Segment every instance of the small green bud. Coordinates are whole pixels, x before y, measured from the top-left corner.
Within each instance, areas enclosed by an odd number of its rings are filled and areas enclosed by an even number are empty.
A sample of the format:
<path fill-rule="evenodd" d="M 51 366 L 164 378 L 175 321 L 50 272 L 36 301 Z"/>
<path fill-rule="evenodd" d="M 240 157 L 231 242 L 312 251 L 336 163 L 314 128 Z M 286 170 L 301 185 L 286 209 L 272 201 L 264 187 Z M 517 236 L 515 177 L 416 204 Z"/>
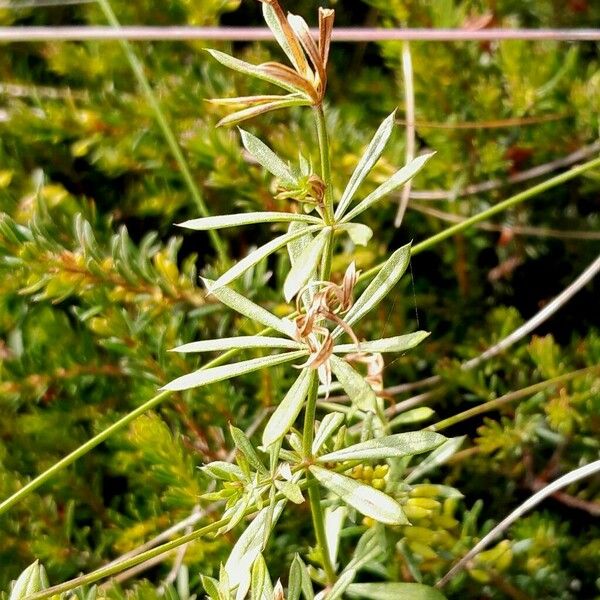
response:
<path fill-rule="evenodd" d="M 431 511 L 424 508 L 412 505 L 403 505 L 403 509 L 409 521 L 412 521 L 429 517 L 431 515 Z"/>
<path fill-rule="evenodd" d="M 431 484 L 422 484 L 413 488 L 409 495 L 412 497 L 436 497 L 440 495 L 440 490 L 438 486 Z"/>
<path fill-rule="evenodd" d="M 440 508 L 441 506 L 440 502 L 437 501 L 430 498 L 411 498 L 407 501 L 407 505 L 416 506 L 426 509 L 431 510 L 435 510 Z"/>
<path fill-rule="evenodd" d="M 413 552 L 421 556 L 426 559 L 436 559 L 438 556 L 436 552 L 428 545 L 417 541 L 409 541 L 408 545 Z"/>
<path fill-rule="evenodd" d="M 481 583 L 487 583 L 490 581 L 490 577 L 487 572 L 481 569 L 469 569 L 468 572 L 471 577 L 475 580 Z"/>
<path fill-rule="evenodd" d="M 444 529 L 452 529 L 458 526 L 459 522 L 452 517 L 442 514 L 433 516 L 433 523 L 437 526 Z"/>
<path fill-rule="evenodd" d="M 412 541 L 417 541 L 426 544 L 431 544 L 435 541 L 436 533 L 424 527 L 410 526 L 405 528 L 404 534 L 406 538 Z"/>
<path fill-rule="evenodd" d="M 374 468 L 373 475 L 376 478 L 384 478 L 387 474 L 389 470 L 389 466 L 386 464 L 382 464 L 384 465 L 378 465 Z"/>

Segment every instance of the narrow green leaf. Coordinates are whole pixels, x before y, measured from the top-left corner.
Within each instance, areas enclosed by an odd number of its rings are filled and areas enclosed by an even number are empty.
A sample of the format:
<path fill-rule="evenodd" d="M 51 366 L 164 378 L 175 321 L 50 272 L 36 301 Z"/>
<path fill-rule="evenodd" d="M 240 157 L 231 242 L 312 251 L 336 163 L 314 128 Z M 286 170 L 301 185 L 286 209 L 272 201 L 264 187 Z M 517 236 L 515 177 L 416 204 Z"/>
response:
<path fill-rule="evenodd" d="M 352 569 L 358 571 L 364 568 L 367 564 L 381 555 L 386 545 L 385 535 L 379 528 L 369 528 L 359 539 L 352 557 L 351 561 L 347 564 L 346 569 Z"/>
<path fill-rule="evenodd" d="M 219 301 L 246 317 L 290 337 L 295 336 L 295 326 L 291 321 L 279 318 L 241 294 L 225 286 L 214 290 L 214 281 L 209 279 L 201 278 L 206 287 Z"/>
<path fill-rule="evenodd" d="M 376 394 L 363 376 L 356 371 L 345 361 L 332 354 L 330 358 L 330 364 L 333 372 L 346 393 L 350 398 L 354 407 L 362 411 L 368 411 L 375 412 L 377 399 Z"/>
<path fill-rule="evenodd" d="M 436 589 L 432 587 L 417 583 L 409 583 L 387 582 L 385 583 L 361 583 L 351 584 L 347 589 L 347 594 L 353 597 L 366 600 L 445 600 L 445 596 Z"/>
<path fill-rule="evenodd" d="M 340 413 L 327 413 L 323 418 L 319 426 L 314 439 L 312 447 L 312 452 L 314 456 L 320 451 L 323 446 L 341 426 L 345 419 L 344 415 Z"/>
<path fill-rule="evenodd" d="M 237 449 L 243 453 L 249 464 L 257 470 L 263 473 L 267 472 L 266 468 L 263 464 L 255 450 L 250 440 L 242 430 L 230 424 L 230 432 Z"/>
<path fill-rule="evenodd" d="M 207 49 L 208 53 L 221 64 L 236 71 L 268 82 L 285 89 L 293 93 L 303 94 L 303 91 L 286 82 L 279 79 L 266 72 L 259 66 L 248 63 L 214 49 Z"/>
<path fill-rule="evenodd" d="M 335 582 L 327 596 L 327 600 L 339 600 L 343 595 L 346 591 L 349 586 L 355 578 L 357 574 L 356 569 L 348 569 L 343 572 Z"/>
<path fill-rule="evenodd" d="M 173 380 L 161 389 L 167 391 L 181 391 L 225 380 L 255 371 L 261 369 L 292 361 L 307 354 L 303 351 L 296 351 L 277 355 L 257 358 L 232 364 L 224 365 L 208 369 L 201 369 Z"/>
<path fill-rule="evenodd" d="M 306 106 L 311 103 L 299 94 L 290 94 L 292 95 L 282 96 L 280 100 L 248 107 L 233 113 L 219 120 L 216 126 L 219 127 L 237 125 L 247 120 L 274 110 L 296 106 Z"/>
<path fill-rule="evenodd" d="M 382 300 L 396 284 L 408 267 L 410 259 L 410 249 L 411 245 L 407 244 L 394 252 L 389 258 L 381 269 L 344 317 L 346 323 L 351 326 L 379 304 Z M 343 331 L 342 327 L 337 327 L 332 334 L 334 338 L 338 337 Z"/>
<path fill-rule="evenodd" d="M 225 215 L 193 219 L 176 224 L 177 226 L 191 230 L 202 231 L 213 229 L 218 229 L 259 223 L 292 222 L 304 222 L 314 224 L 318 224 L 322 221 L 319 218 L 304 214 L 287 212 L 255 212 Z"/>
<path fill-rule="evenodd" d="M 399 503 L 388 495 L 370 486 L 360 483 L 353 479 L 312 464 L 309 469 L 319 482 L 323 486 L 338 496 L 346 503 L 365 515 L 385 524 L 394 525 L 408 524 L 408 521 Z"/>
<path fill-rule="evenodd" d="M 309 233 L 293 240 L 287 244 L 287 248 L 292 268 L 296 265 L 300 257 L 306 248 L 314 238 L 313 238 L 312 234 Z M 290 233 L 301 230 L 305 231 L 308 226 L 306 223 L 298 222 L 291 222 L 288 229 Z"/>
<path fill-rule="evenodd" d="M 331 233 L 331 228 L 326 227 L 313 239 L 303 252 L 296 263 L 289 272 L 284 283 L 284 295 L 286 302 L 290 302 L 302 287 L 304 287 L 314 273 L 315 273 L 328 237 Z"/>
<path fill-rule="evenodd" d="M 271 174 L 290 185 L 297 184 L 296 178 L 293 175 L 289 166 L 280 158 L 263 142 L 259 138 L 240 128 L 240 133 L 243 145 L 250 155 Z"/>
<path fill-rule="evenodd" d="M 201 575 L 201 582 L 204 589 L 205 593 L 209 596 L 210 600 L 221 600 L 221 596 L 219 590 L 219 583 L 216 579 L 207 576 Z"/>
<path fill-rule="evenodd" d="M 389 338 L 385 338 L 373 341 L 361 342 L 360 346 L 360 350 L 365 352 L 372 353 L 401 352 L 414 348 L 431 334 L 429 332 L 421 331 L 408 334 Z M 357 352 L 357 347 L 354 343 L 338 345 L 334 347 L 334 352 L 338 353 L 349 352 Z"/>
<path fill-rule="evenodd" d="M 268 515 L 268 522 L 272 522 L 271 521 L 273 517 L 276 503 L 276 486 L 271 486 L 269 490 L 269 494 Z M 263 543 L 263 547 L 267 546 L 269 539 L 270 532 L 265 529 Z"/>
<path fill-rule="evenodd" d="M 341 532 L 347 515 L 347 508 L 343 506 L 339 506 L 335 507 L 328 507 L 325 511 L 325 526 L 327 545 L 327 549 L 331 563 L 336 569 L 337 565 L 337 559 Z"/>
<path fill-rule="evenodd" d="M 373 232 L 371 228 L 366 225 L 359 223 L 348 223 L 341 226 L 339 229 L 347 231 L 352 241 L 355 245 L 366 246 L 373 236 Z"/>
<path fill-rule="evenodd" d="M 393 130 L 394 122 L 396 110 L 383 121 L 378 129 L 356 167 L 352 175 L 342 196 L 335 212 L 335 216 L 336 220 L 340 220 L 351 202 L 360 185 L 364 180 L 377 162 L 384 150 Z"/>
<path fill-rule="evenodd" d="M 284 494 L 286 498 L 295 504 L 303 504 L 305 500 L 302 493 L 300 486 L 296 483 L 289 481 L 275 481 L 275 485 L 278 491 Z"/>
<path fill-rule="evenodd" d="M 391 435 L 373 439 L 347 447 L 343 449 L 329 453 L 318 458 L 319 462 L 340 462 L 348 460 L 380 460 L 390 458 L 397 458 L 419 454 L 433 450 L 445 442 L 447 438 L 441 435 L 429 435 L 435 432 L 421 431 L 416 431 Z"/>
<path fill-rule="evenodd" d="M 309 233 L 288 243 L 287 249 L 290 260 L 291 268 L 297 267 L 302 254 L 311 243 L 314 238 L 312 234 Z M 302 300 L 305 306 L 309 305 L 314 295 L 314 290 L 308 288 L 303 294 Z M 297 222 L 291 222 L 288 229 L 290 232 L 307 228 L 309 226 L 305 223 Z"/>
<path fill-rule="evenodd" d="M 350 221 L 380 200 L 396 190 L 417 174 L 434 153 L 430 153 L 419 156 L 398 171 L 387 181 L 370 194 L 348 213 L 343 217 L 342 222 L 345 223 Z"/>
<path fill-rule="evenodd" d="M 230 531 L 234 528 L 244 519 L 246 511 L 249 507 L 251 503 L 251 498 L 248 493 L 240 498 L 223 513 L 223 518 L 228 522 L 220 528 L 216 533 L 217 537 Z"/>
<path fill-rule="evenodd" d="M 323 227 L 319 225 L 309 226 L 306 230 L 290 232 L 284 234 L 274 239 L 262 246 L 251 252 L 246 257 L 239 261 L 218 279 L 211 287 L 209 291 L 212 292 L 232 282 L 253 266 L 261 261 L 293 240 L 303 236 L 307 233 L 315 232 Z"/>
<path fill-rule="evenodd" d="M 259 554 L 252 567 L 251 576 L 251 593 L 250 600 L 272 600 L 273 594 L 273 588 L 266 564 L 262 554 Z"/>
<path fill-rule="evenodd" d="M 219 570 L 219 586 L 220 596 L 221 600 L 231 600 L 230 595 L 230 590 L 231 588 L 228 574 L 224 566 L 221 562 Z"/>
<path fill-rule="evenodd" d="M 233 349 L 256 348 L 290 349 L 297 350 L 302 349 L 302 344 L 286 338 L 280 338 L 265 336 L 241 336 L 235 337 L 205 340 L 188 343 L 177 347 L 171 350 L 172 352 L 185 353 L 194 353 L 220 351 Z"/>
<path fill-rule="evenodd" d="M 309 369 L 303 369 L 300 374 L 287 393 L 270 418 L 264 430 L 262 438 L 262 444 L 265 449 L 280 439 L 288 432 L 301 410 L 310 385 L 311 373 Z"/>
<path fill-rule="evenodd" d="M 289 600 L 298 600 L 300 592 L 298 590 L 298 583 L 300 587 L 305 600 L 314 600 L 314 594 L 311 579 L 306 566 L 298 554 L 295 554 L 290 570 L 290 582 L 288 590 Z"/>
<path fill-rule="evenodd" d="M 261 94 L 263 95 L 256 95 L 232 97 L 214 98 L 206 99 L 205 101 L 211 104 L 219 106 L 253 106 L 267 103 L 279 100 L 283 96 L 275 94 L 269 95 Z"/>
<path fill-rule="evenodd" d="M 291 564 L 289 573 L 288 584 L 288 591 L 287 600 L 300 600 L 302 589 L 302 578 L 301 567 L 297 562 L 295 557 Z"/>
<path fill-rule="evenodd" d="M 215 479 L 219 479 L 227 481 L 238 481 L 243 479 L 244 477 L 243 473 L 239 466 L 225 461 L 214 461 L 201 467 L 202 471 Z"/>
<path fill-rule="evenodd" d="M 461 436 L 448 439 L 430 455 L 424 459 L 420 461 L 418 465 L 411 471 L 405 479 L 406 483 L 410 483 L 419 479 L 429 472 L 447 461 L 460 447 L 464 441 L 466 436 Z"/>
<path fill-rule="evenodd" d="M 430 418 L 436 413 L 432 408 L 421 406 L 402 413 L 390 421 L 389 426 L 391 428 L 412 424 L 428 420 Z"/>

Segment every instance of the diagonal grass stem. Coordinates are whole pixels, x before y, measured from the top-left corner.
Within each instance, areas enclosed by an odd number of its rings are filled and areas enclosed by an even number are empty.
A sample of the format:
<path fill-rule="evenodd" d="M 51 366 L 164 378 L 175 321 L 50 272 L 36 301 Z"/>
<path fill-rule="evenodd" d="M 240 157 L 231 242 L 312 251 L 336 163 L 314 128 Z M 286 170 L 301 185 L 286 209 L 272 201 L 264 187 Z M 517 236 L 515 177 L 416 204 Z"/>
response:
<path fill-rule="evenodd" d="M 475 215 L 440 232 L 413 246 L 411 250 L 411 255 L 416 255 L 457 234 L 495 215 L 511 208 L 548 190 L 575 178 L 592 169 L 600 166 L 600 157 L 582 164 L 519 193 Z M 384 263 L 381 263 L 363 273 L 359 278 L 359 282 L 370 279 L 380 271 Z"/>
<path fill-rule="evenodd" d="M 177 139 L 156 97 L 144 72 L 143 65 L 128 40 L 122 39 L 119 42 L 125 54 L 136 79 L 153 112 L 157 122 L 174 158 L 177 163 L 189 192 L 201 216 L 208 217 L 210 214 L 198 187 L 195 182 Z M 209 230 L 209 236 L 221 262 L 228 263 L 228 258 L 226 248 L 218 233 L 214 230 Z M 121 25 L 110 5 L 109 0 L 98 0 L 99 5 L 110 25 L 116 29 L 120 29 Z"/>

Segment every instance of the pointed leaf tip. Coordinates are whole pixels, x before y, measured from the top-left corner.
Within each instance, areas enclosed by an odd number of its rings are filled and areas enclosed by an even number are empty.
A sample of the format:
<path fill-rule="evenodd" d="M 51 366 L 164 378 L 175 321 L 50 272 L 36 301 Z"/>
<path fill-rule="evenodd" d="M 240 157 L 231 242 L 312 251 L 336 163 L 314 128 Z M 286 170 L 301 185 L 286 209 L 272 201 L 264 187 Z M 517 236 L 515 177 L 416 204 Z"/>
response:
<path fill-rule="evenodd" d="M 402 508 L 398 502 L 386 494 L 368 485 L 363 484 L 351 478 L 312 464 L 308 469 L 322 485 L 338 496 L 346 503 L 365 515 L 385 524 L 392 525 L 409 524 Z"/>

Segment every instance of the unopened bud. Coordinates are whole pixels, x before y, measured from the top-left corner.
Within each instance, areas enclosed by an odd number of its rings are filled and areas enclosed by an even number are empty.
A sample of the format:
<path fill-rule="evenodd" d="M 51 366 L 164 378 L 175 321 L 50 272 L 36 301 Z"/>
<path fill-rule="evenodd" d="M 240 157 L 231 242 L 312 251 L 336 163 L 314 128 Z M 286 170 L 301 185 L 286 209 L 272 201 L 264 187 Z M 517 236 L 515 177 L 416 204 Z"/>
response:
<path fill-rule="evenodd" d="M 440 495 L 440 490 L 439 486 L 431 484 L 422 484 L 413 488 L 411 492 L 410 491 L 410 496 L 415 497 L 435 497 Z"/>
<path fill-rule="evenodd" d="M 436 536 L 435 532 L 423 527 L 413 526 L 409 526 L 404 531 L 404 535 L 410 540 L 417 541 L 426 544 L 432 544 L 434 541 Z"/>
<path fill-rule="evenodd" d="M 437 554 L 431 547 L 426 544 L 416 541 L 410 541 L 408 544 L 412 551 L 426 559 L 433 559 L 437 558 Z"/>
<path fill-rule="evenodd" d="M 411 498 L 407 501 L 407 505 L 416 506 L 426 509 L 431 510 L 435 510 L 440 508 L 441 506 L 440 502 L 437 501 L 430 498 Z"/>
<path fill-rule="evenodd" d="M 411 522 L 415 520 L 427 518 L 431 515 L 431 511 L 417 506 L 409 505 L 404 505 L 403 509 L 407 517 Z"/>

